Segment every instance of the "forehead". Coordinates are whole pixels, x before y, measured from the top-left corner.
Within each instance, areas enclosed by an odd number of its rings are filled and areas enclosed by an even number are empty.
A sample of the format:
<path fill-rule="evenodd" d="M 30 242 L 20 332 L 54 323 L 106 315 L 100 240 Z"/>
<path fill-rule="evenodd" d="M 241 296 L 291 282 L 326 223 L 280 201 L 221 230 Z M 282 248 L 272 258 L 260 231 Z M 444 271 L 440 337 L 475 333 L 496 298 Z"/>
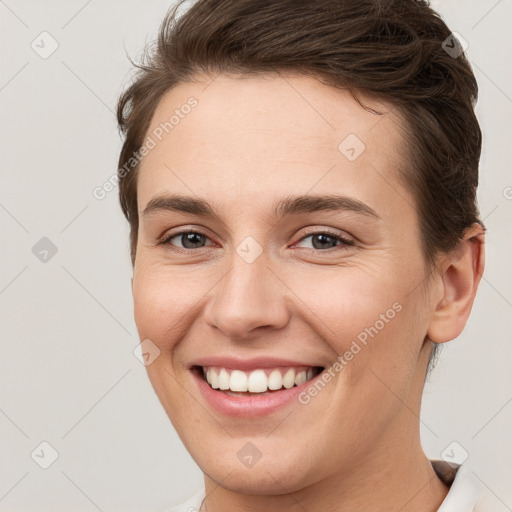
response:
<path fill-rule="evenodd" d="M 142 160 L 138 180 L 139 213 L 152 196 L 161 191 L 185 193 L 211 197 L 212 193 L 227 200 L 232 197 L 240 201 L 254 199 L 278 190 L 303 194 L 309 191 L 323 193 L 337 191 L 371 202 L 379 198 L 369 196 L 380 190 L 382 199 L 396 194 L 400 186 L 397 169 L 403 158 L 402 120 L 391 105 L 360 96 L 365 105 L 384 113 L 380 116 L 366 110 L 357 103 L 349 92 L 327 86 L 311 77 L 282 74 L 249 77 L 219 75 L 202 81 L 181 84 L 164 94 L 154 113 L 146 136 L 152 139 L 152 148 Z"/>

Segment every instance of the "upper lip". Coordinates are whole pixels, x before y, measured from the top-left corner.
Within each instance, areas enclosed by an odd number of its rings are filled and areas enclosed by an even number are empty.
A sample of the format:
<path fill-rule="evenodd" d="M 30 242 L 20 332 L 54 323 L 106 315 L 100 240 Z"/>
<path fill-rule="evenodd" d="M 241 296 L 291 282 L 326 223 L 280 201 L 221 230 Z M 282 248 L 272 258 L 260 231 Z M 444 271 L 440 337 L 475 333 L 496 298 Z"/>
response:
<path fill-rule="evenodd" d="M 287 367 L 317 367 L 321 365 L 303 361 L 293 360 L 275 357 L 259 357 L 248 359 L 244 359 L 231 357 L 213 356 L 194 359 L 190 364 L 190 367 L 198 366 L 207 367 L 219 367 L 224 368 L 246 370 L 246 371 L 264 368 Z"/>

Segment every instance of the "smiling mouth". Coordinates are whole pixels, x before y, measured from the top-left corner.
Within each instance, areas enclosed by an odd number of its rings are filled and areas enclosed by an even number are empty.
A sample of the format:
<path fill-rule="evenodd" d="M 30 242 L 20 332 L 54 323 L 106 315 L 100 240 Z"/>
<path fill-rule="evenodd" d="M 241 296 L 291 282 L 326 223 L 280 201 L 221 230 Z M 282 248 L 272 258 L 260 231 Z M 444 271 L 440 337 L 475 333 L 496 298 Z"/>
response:
<path fill-rule="evenodd" d="M 206 382 L 214 390 L 222 392 L 229 395 L 240 396 L 263 395 L 280 391 L 301 385 L 311 380 L 321 373 L 325 369 L 322 367 L 315 367 L 311 366 L 295 367 L 262 368 L 249 371 L 220 367 L 208 366 L 209 367 L 197 366 L 193 366 L 192 371 Z"/>

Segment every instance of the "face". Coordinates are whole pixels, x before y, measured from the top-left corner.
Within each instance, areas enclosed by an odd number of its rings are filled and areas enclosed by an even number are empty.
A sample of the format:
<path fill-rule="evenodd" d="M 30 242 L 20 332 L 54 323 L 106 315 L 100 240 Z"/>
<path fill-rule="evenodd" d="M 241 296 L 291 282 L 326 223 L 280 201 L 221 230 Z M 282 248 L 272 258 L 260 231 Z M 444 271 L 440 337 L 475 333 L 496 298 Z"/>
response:
<path fill-rule="evenodd" d="M 379 116 L 364 110 L 349 93 L 336 90 L 305 76 L 284 75 L 246 78 L 219 76 L 211 82 L 183 83 L 167 93 L 157 107 L 147 134 L 157 143 L 142 160 L 138 182 L 139 230 L 133 284 L 135 319 L 141 340 L 147 340 L 159 355 L 146 369 L 159 399 L 188 450 L 206 475 L 229 489 L 249 493 L 282 493 L 283 486 L 290 492 L 341 474 L 348 478 L 356 464 L 373 464 L 393 455 L 396 444 L 417 435 L 417 412 L 428 358 L 424 344 L 432 302 L 425 281 L 426 270 L 421 250 L 418 218 L 413 197 L 399 179 L 398 167 L 405 164 L 400 119 L 390 106 L 365 99 L 365 104 L 385 113 Z"/>

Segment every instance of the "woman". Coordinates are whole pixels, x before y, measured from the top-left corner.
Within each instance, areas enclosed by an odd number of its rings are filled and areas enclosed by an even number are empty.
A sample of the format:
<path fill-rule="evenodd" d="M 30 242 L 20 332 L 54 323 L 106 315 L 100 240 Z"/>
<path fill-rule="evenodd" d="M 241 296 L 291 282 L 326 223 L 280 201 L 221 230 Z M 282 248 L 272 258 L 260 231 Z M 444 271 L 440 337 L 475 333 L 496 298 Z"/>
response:
<path fill-rule="evenodd" d="M 162 23 L 158 43 L 119 102 L 118 119 L 126 138 L 119 158 L 120 202 L 131 227 L 134 311 L 139 337 L 155 357 L 146 365 L 150 381 L 186 448 L 204 473 L 206 488 L 176 510 L 224 511 L 333 510 L 468 511 L 475 508 L 480 492 L 464 467 L 444 461 L 430 461 L 422 450 L 419 433 L 420 402 L 425 378 L 438 346 L 459 336 L 468 319 L 484 267 L 484 231 L 476 201 L 481 134 L 473 109 L 478 87 L 460 44 L 440 18 L 424 2 L 361 0 L 324 2 L 199 0 L 179 19 L 174 8 Z"/>

